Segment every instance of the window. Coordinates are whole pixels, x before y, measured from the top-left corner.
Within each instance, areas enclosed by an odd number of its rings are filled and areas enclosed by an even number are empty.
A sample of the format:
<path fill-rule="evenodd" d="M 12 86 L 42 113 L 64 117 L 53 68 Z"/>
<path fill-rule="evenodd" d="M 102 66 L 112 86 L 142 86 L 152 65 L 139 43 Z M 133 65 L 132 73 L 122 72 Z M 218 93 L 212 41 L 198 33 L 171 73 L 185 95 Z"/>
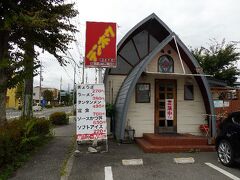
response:
<path fill-rule="evenodd" d="M 193 85 L 189 84 L 191 85 L 184 85 L 184 100 L 194 100 L 194 90 Z"/>
<path fill-rule="evenodd" d="M 140 83 L 136 84 L 136 89 L 135 93 L 136 93 L 135 99 L 136 103 L 150 103 L 150 84 L 148 83 Z"/>
<path fill-rule="evenodd" d="M 172 58 L 170 57 L 172 56 L 164 55 L 160 57 L 158 61 L 158 70 L 159 72 L 168 73 L 173 73 L 174 71 L 174 62 Z"/>

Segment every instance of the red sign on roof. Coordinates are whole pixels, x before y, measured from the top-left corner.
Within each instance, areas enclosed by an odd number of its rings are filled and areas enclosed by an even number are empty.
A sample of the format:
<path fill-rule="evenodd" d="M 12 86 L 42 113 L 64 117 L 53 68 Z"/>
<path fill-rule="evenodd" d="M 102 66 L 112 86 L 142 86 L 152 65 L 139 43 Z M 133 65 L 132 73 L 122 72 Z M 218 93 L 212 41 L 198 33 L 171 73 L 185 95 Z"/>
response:
<path fill-rule="evenodd" d="M 85 59 L 85 67 L 116 67 L 117 63 L 116 62 L 116 23 L 94 22 L 87 22 L 86 25 L 86 38 Z"/>

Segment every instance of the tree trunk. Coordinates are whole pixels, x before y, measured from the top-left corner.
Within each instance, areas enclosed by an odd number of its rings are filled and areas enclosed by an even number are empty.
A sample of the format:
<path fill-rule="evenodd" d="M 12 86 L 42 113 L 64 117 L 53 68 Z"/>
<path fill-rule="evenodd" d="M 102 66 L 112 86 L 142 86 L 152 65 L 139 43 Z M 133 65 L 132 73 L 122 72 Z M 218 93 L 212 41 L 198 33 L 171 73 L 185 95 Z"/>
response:
<path fill-rule="evenodd" d="M 0 90 L 0 126 L 6 123 L 7 122 L 6 117 L 6 98 L 7 100 L 6 96 L 7 90 L 5 87 L 4 89 L 0 88 L 3 90 Z M 1 75 L 1 72 L 0 75 L 0 84 L 2 79 L 3 79 Z"/>
<path fill-rule="evenodd" d="M 9 57 L 8 54 L 8 46 L 9 32 L 7 31 L 1 31 L 0 29 L 0 125 L 1 125 L 7 122 L 6 117 L 6 106 L 7 84 L 8 80 L 7 71 L 8 68 L 7 63 Z"/>
<path fill-rule="evenodd" d="M 24 67 L 26 74 L 27 74 L 25 79 L 24 80 L 24 93 L 23 102 L 22 115 L 23 117 L 28 119 L 32 118 L 33 114 L 33 108 L 32 110 L 33 100 L 33 78 L 34 60 L 34 54 L 35 56 L 34 50 L 34 46 L 32 43 L 26 42 L 25 47 L 24 45 L 25 50 L 24 61 Z"/>

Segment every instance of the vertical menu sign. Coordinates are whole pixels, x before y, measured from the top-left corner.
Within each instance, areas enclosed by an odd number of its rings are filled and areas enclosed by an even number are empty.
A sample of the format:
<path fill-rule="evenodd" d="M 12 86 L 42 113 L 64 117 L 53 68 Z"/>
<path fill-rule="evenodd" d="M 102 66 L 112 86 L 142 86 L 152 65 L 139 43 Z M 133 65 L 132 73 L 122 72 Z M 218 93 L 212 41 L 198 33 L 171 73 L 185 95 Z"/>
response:
<path fill-rule="evenodd" d="M 104 85 L 102 84 L 80 84 L 82 85 L 78 85 L 77 94 L 77 121 L 76 125 L 77 125 L 76 129 L 77 135 L 77 141 L 83 141 L 92 140 L 99 139 L 97 140 L 103 139 L 107 139 L 106 115 L 105 104 L 105 96 Z"/>

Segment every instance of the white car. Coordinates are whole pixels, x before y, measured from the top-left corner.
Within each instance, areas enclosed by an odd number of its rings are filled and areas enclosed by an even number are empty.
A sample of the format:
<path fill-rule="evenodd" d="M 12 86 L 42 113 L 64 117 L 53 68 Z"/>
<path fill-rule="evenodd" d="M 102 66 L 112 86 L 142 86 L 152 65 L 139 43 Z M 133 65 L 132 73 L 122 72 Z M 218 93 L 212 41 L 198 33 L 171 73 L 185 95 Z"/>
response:
<path fill-rule="evenodd" d="M 38 105 L 34 105 L 33 108 L 34 113 L 36 111 L 41 111 L 42 109 L 42 107 Z"/>

